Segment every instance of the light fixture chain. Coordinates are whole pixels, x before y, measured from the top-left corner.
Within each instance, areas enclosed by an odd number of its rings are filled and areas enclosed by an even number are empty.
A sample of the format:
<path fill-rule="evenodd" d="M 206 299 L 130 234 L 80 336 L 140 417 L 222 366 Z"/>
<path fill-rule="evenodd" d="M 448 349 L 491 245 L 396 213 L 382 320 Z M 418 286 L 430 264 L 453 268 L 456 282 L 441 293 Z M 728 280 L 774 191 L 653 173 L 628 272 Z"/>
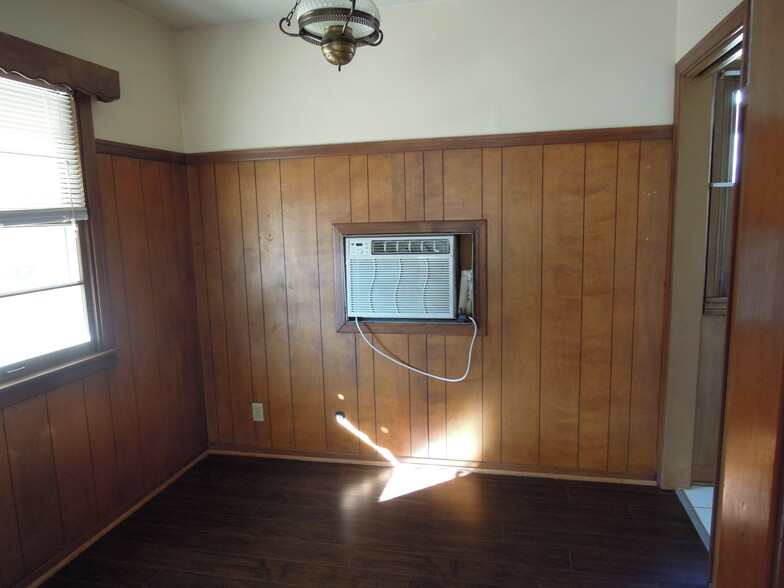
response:
<path fill-rule="evenodd" d="M 296 10 L 301 0 L 296 0 L 294 6 L 293 6 L 288 14 L 285 19 L 287 26 L 291 26 L 291 21 L 294 16 Z"/>

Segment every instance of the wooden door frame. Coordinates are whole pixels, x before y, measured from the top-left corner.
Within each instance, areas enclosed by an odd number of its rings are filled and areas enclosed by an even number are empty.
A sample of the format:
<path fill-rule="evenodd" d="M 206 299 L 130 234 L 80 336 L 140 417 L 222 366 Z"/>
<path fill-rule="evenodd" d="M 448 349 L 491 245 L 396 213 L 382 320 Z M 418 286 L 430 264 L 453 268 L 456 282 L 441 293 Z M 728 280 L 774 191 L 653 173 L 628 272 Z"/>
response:
<path fill-rule="evenodd" d="M 784 306 L 781 294 L 784 289 L 784 202 L 780 196 L 784 179 L 784 67 L 780 57 L 784 50 L 784 39 L 780 31 L 784 18 L 784 5 L 778 0 L 751 0 L 749 9 L 744 96 L 740 183 L 734 256 L 727 379 L 713 566 L 713 585 L 717 588 L 731 588 L 742 586 L 767 588 L 784 586 L 781 562 L 784 527 L 782 522 L 784 471 Z"/>
<path fill-rule="evenodd" d="M 669 291 L 665 339 L 668 343 L 664 353 L 669 356 L 662 378 L 664 389 L 659 453 L 658 480 L 660 486 L 667 489 L 688 488 L 692 481 L 692 458 L 698 362 L 700 320 L 702 316 L 702 276 L 704 272 L 704 262 L 680 262 L 675 258 L 686 249 L 696 247 L 694 240 L 682 247 L 678 241 L 684 236 L 682 231 L 678 232 L 678 214 L 689 214 L 689 226 L 707 221 L 707 199 L 705 203 L 704 219 L 697 218 L 700 213 L 688 210 L 682 199 L 688 196 L 680 187 L 679 167 L 683 160 L 681 151 L 682 143 L 688 139 L 683 129 L 687 126 L 681 117 L 688 84 L 722 67 L 724 57 L 741 43 L 746 16 L 745 2 L 742 2 L 676 64 L 675 76 L 674 131 L 673 218 L 670 239 Z M 687 319 L 694 323 L 689 329 L 697 328 L 688 341 L 683 341 L 685 329 L 677 327 Z M 709 136 L 704 151 L 710 155 Z M 689 89 L 692 95 L 703 90 Z M 700 297 L 696 308 L 693 299 Z M 706 169 L 706 198 L 707 194 L 707 173 Z M 704 244 L 700 252 L 704 255 Z"/>

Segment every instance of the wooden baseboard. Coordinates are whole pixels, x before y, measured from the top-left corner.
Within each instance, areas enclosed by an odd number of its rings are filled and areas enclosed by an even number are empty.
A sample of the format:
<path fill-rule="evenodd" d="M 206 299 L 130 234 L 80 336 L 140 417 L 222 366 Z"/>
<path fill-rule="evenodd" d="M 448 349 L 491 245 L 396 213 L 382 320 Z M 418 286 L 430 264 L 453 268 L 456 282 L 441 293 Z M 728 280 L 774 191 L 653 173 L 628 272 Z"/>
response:
<path fill-rule="evenodd" d="M 170 485 L 197 463 L 206 457 L 209 452 L 204 451 L 181 468 L 164 482 L 146 494 L 124 510 L 119 515 L 84 542 L 64 556 L 57 556 L 20 581 L 18 586 L 27 586 L 31 588 L 37 588 L 109 532 Z"/>
<path fill-rule="evenodd" d="M 656 485 L 655 474 L 620 472 L 609 472 L 598 470 L 582 470 L 567 468 L 555 468 L 535 466 L 522 466 L 482 462 L 417 458 L 397 458 L 403 463 L 441 467 L 452 467 L 479 473 L 523 477 L 533 477 L 582 481 L 591 481 L 652 486 Z M 218 444 L 210 444 L 209 453 L 219 455 L 232 455 L 330 463 L 337 463 L 389 467 L 390 463 L 377 455 L 329 454 L 322 452 L 241 447 Z"/>

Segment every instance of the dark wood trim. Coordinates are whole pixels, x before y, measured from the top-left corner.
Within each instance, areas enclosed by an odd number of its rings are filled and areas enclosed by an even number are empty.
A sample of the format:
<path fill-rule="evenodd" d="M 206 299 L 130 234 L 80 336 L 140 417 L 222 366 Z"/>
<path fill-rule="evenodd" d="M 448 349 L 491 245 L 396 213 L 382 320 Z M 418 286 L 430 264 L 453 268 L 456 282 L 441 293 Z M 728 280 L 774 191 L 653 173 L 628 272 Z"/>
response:
<path fill-rule="evenodd" d="M 182 153 L 140 146 L 105 140 L 97 139 L 96 144 L 97 153 L 101 154 L 162 162 L 167 163 L 183 165 L 187 164 L 187 156 Z"/>
<path fill-rule="evenodd" d="M 72 361 L 49 368 L 19 379 L 0 385 L 0 410 L 47 391 L 60 387 L 98 372 L 113 367 L 117 362 L 116 349 L 110 349 L 78 358 Z"/>
<path fill-rule="evenodd" d="M 114 347 L 114 335 L 111 326 L 110 302 L 107 289 L 108 279 L 105 258 L 103 228 L 96 219 L 102 219 L 98 168 L 92 111 L 92 103 L 89 96 L 77 93 L 75 97 L 79 128 L 79 136 L 82 161 L 85 196 L 90 216 L 94 221 L 82 223 L 84 230 L 83 257 L 85 288 L 92 307 L 93 333 L 98 349 L 102 350 Z"/>
<path fill-rule="evenodd" d="M 0 69 L 8 73 L 15 74 L 34 80 L 40 80 L 56 86 L 63 86 L 95 97 L 102 102 L 110 102 L 120 98 L 120 89 L 119 72 L 102 66 L 5 33 L 0 32 Z"/>
<path fill-rule="evenodd" d="M 345 299 L 345 262 L 343 246 L 344 237 L 354 235 L 438 233 L 460 233 L 472 235 L 474 246 L 475 269 L 474 278 L 474 311 L 478 335 L 486 335 L 487 297 L 487 262 L 486 241 L 487 221 L 483 219 L 478 220 L 342 223 L 333 225 L 333 253 L 335 276 L 335 293 L 336 331 L 342 333 L 357 333 L 357 328 L 353 322 L 348 321 L 343 303 Z M 467 323 L 411 322 L 413 323 L 373 321 L 365 323 L 363 330 L 371 334 L 418 334 L 473 335 L 473 324 Z"/>
<path fill-rule="evenodd" d="M 610 141 L 646 140 L 657 139 L 672 139 L 673 129 L 671 125 L 658 126 L 597 129 L 526 133 L 437 138 L 305 146 L 285 147 L 186 154 L 187 164 L 205 164 L 310 157 L 349 155 L 361 155 L 402 152 L 518 146 L 559 144 Z"/>
<path fill-rule="evenodd" d="M 708 69 L 719 59 L 735 46 L 740 44 L 746 16 L 746 4 L 744 0 L 696 45 L 680 59 L 676 65 L 676 77 L 696 77 Z"/>
<path fill-rule="evenodd" d="M 700 465 L 692 465 L 692 481 L 697 483 L 706 484 L 714 484 L 718 481 L 716 475 L 717 471 L 716 466 Z"/>
<path fill-rule="evenodd" d="M 527 465 L 511 465 L 498 463 L 422 458 L 404 458 L 398 457 L 401 462 L 410 464 L 455 467 L 474 470 L 478 472 L 523 477 L 551 478 L 584 481 L 593 479 L 597 481 L 644 485 L 651 486 L 655 485 L 655 478 L 653 474 L 569 468 L 562 468 Z M 381 466 L 389 466 L 389 462 L 379 455 L 343 454 L 301 450 L 268 448 L 246 447 L 230 444 L 211 444 L 209 446 L 209 454 L 275 458 L 330 463 L 346 463 Z"/>

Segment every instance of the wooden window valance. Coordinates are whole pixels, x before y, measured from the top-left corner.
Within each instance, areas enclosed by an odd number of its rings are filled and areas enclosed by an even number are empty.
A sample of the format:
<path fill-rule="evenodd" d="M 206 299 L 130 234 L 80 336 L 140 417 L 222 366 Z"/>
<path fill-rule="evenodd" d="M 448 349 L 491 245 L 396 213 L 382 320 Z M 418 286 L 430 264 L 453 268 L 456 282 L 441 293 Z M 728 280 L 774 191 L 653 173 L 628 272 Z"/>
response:
<path fill-rule="evenodd" d="M 103 66 L 0 32 L 0 70 L 8 74 L 17 74 L 32 80 L 39 80 L 55 86 L 61 86 L 93 96 L 103 102 L 110 102 L 120 98 L 119 72 Z"/>

